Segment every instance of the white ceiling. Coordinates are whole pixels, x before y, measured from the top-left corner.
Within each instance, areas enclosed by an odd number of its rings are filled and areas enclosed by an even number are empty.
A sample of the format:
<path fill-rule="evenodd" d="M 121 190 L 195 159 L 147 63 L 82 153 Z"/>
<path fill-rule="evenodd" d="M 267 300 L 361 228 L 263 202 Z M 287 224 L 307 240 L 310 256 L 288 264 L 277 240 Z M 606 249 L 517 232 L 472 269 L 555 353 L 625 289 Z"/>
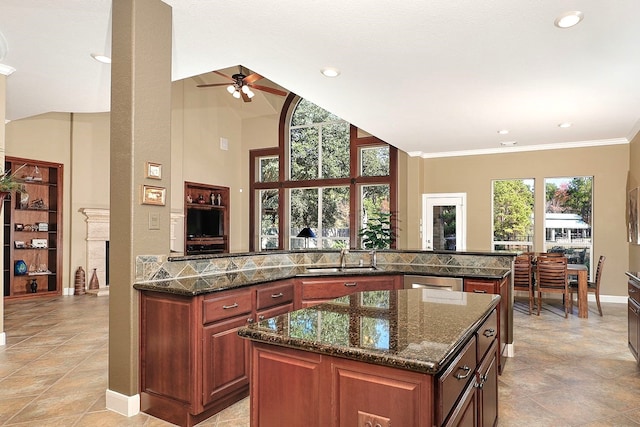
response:
<path fill-rule="evenodd" d="M 517 141 L 516 149 L 628 142 L 640 128 L 640 0 L 405 0 L 398 2 L 379 0 L 261 0 L 165 0 L 172 7 L 174 24 L 173 81 L 241 64 L 407 152 L 431 156 L 463 151 L 471 153 L 500 150 L 501 141 Z M 100 112 L 109 110 L 110 68 L 91 59 L 90 53 L 110 53 L 111 0 L 0 0 L 0 63 L 17 69 L 7 80 L 7 119 L 13 120 L 48 112 Z M 557 16 L 568 10 L 582 10 L 585 19 L 573 29 L 559 29 L 552 24 Z M 318 72 L 324 66 L 338 67 L 342 75 L 331 80 Z M 560 122 L 574 123 L 568 130 L 557 127 Z M 498 135 L 499 129 L 510 129 L 509 135 Z"/>

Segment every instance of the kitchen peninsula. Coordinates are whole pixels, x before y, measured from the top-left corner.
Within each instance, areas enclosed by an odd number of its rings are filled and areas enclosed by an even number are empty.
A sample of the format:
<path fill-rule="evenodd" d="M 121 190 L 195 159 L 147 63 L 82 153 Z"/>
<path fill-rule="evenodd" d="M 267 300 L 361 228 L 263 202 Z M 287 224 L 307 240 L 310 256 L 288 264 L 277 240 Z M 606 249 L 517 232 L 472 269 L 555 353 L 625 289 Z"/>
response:
<path fill-rule="evenodd" d="M 251 425 L 265 427 L 289 425 L 321 426 L 328 425 L 353 426 L 378 425 L 419 426 L 448 425 L 494 425 L 497 417 L 497 350 L 496 339 L 497 325 L 495 308 L 499 301 L 499 296 L 429 289 L 362 292 L 256 323 L 239 329 L 239 335 L 252 340 L 251 366 Z"/>
<path fill-rule="evenodd" d="M 416 275 L 460 278 L 466 291 L 501 295 L 496 314 L 498 369 L 504 362 L 508 346 L 512 343 L 511 310 L 511 268 L 515 254 L 509 253 L 403 251 L 399 250 L 378 251 L 375 258 L 367 251 L 352 250 L 346 259 L 345 268 L 340 269 L 340 251 L 315 250 L 306 252 L 294 251 L 215 255 L 169 256 L 139 256 L 136 261 L 136 289 L 140 291 L 140 391 L 142 411 L 179 425 L 191 426 L 209 417 L 225 407 L 249 394 L 249 341 L 239 337 L 236 332 L 243 326 L 361 291 L 393 291 L 402 289 L 405 275 Z M 376 267 L 370 268 L 375 259 Z"/>

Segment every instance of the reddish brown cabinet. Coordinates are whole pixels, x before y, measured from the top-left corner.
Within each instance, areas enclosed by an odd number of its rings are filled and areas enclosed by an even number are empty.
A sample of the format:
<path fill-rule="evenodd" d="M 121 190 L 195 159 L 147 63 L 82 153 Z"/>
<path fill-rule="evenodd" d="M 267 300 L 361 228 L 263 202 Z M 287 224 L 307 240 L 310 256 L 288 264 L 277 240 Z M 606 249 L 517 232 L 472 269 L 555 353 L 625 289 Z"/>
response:
<path fill-rule="evenodd" d="M 640 363 L 639 353 L 640 339 L 640 282 L 633 277 L 630 277 L 628 281 L 628 346 L 632 354 L 638 363 Z"/>
<path fill-rule="evenodd" d="M 294 285 L 290 279 L 267 284 L 195 296 L 182 296 L 159 292 L 141 291 L 140 363 L 141 369 L 141 411 L 181 426 L 192 426 L 248 395 L 249 387 L 249 343 L 237 335 L 238 328 L 255 321 L 260 316 L 267 315 L 271 317 L 293 310 Z"/>
<path fill-rule="evenodd" d="M 499 350 L 498 357 L 498 370 L 501 374 L 507 355 L 507 344 L 509 341 L 508 336 L 510 317 L 509 309 L 510 305 L 510 276 L 500 279 L 491 279 L 469 278 L 464 278 L 463 290 L 467 292 L 497 294 L 501 296 L 501 300 L 498 307 L 497 317 L 498 333 L 498 346 Z"/>

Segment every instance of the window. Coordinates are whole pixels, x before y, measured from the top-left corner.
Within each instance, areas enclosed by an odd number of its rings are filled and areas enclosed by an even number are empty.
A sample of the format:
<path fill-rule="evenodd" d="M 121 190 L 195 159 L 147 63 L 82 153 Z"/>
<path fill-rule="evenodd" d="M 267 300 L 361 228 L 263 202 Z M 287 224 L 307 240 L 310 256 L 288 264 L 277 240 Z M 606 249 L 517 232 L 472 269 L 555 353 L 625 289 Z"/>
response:
<path fill-rule="evenodd" d="M 250 205 L 253 212 L 250 227 L 252 238 L 250 250 L 319 248 L 326 249 L 359 247 L 358 230 L 366 224 L 367 219 L 381 212 L 390 213 L 394 212 L 397 150 L 373 136 L 358 137 L 357 130 L 347 122 L 314 104 L 291 95 L 285 104 L 281 117 L 280 148 L 253 150 L 251 156 L 252 167 Z M 317 237 L 296 237 L 305 226 L 311 228 Z"/>
<path fill-rule="evenodd" d="M 493 235 L 492 250 L 501 250 L 522 251 L 526 252 L 533 251 L 534 207 L 534 179 L 514 179 L 512 180 L 495 180 L 492 187 L 493 209 Z"/>
<path fill-rule="evenodd" d="M 592 248 L 592 199 L 593 177 L 561 177 L 561 178 L 545 178 L 545 252 L 563 252 L 570 263 L 587 265 L 591 272 Z"/>

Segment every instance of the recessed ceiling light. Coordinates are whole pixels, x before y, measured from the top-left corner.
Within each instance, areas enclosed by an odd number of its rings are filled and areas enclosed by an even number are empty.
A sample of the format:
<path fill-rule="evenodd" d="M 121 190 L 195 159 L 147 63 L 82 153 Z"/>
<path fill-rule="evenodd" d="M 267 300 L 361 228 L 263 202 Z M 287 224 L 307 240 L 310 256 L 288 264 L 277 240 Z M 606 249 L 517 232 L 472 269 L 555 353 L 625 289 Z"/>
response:
<path fill-rule="evenodd" d="M 565 122 L 558 124 L 558 127 L 563 128 L 568 128 L 572 126 L 572 123 L 568 122 Z"/>
<path fill-rule="evenodd" d="M 578 11 L 570 11 L 564 13 L 557 17 L 553 24 L 559 28 L 569 28 L 574 26 L 578 24 L 584 17 L 582 12 Z"/>
<path fill-rule="evenodd" d="M 340 71 L 336 68 L 332 67 L 325 67 L 320 70 L 322 74 L 326 77 L 336 77 L 340 75 Z"/>
<path fill-rule="evenodd" d="M 111 62 L 111 58 L 101 54 L 96 54 L 92 53 L 91 56 L 93 58 L 97 61 L 106 64 L 110 64 Z"/>
<path fill-rule="evenodd" d="M 505 129 L 502 129 L 497 131 L 498 134 L 505 135 L 509 133 L 509 130 Z"/>
<path fill-rule="evenodd" d="M 515 146 L 517 143 L 517 141 L 503 141 L 505 142 L 500 142 L 500 145 L 503 146 L 507 147 L 508 146 Z"/>

